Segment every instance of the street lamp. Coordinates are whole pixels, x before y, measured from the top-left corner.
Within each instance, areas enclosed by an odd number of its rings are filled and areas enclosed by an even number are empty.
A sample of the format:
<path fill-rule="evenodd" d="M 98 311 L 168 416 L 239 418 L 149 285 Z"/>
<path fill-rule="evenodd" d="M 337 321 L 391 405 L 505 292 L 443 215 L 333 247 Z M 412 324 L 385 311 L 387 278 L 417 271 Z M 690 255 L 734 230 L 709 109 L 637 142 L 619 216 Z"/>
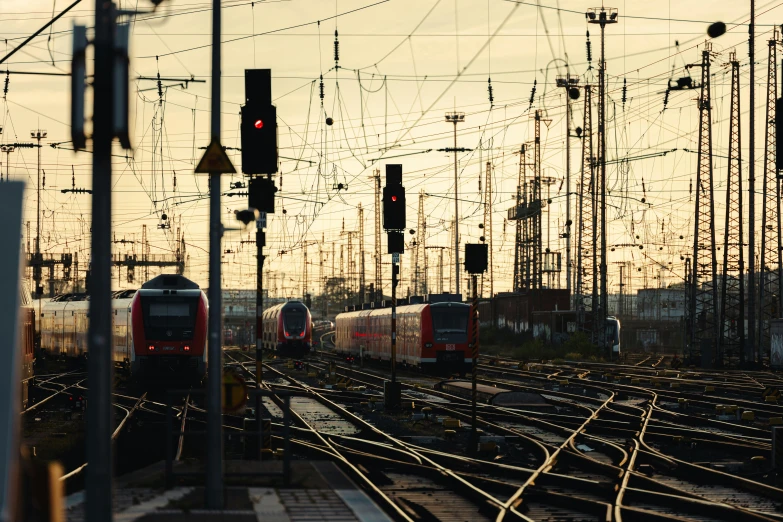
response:
<path fill-rule="evenodd" d="M 598 141 L 599 149 L 598 154 L 600 176 L 598 186 L 598 194 L 600 194 L 600 247 L 601 251 L 600 264 L 600 285 L 598 314 L 594 312 L 594 332 L 598 331 L 598 337 L 602 346 L 605 345 L 605 319 L 607 311 L 608 298 L 607 291 L 607 233 L 606 210 L 606 141 L 605 130 L 606 108 L 605 99 L 606 95 L 605 78 L 606 67 L 605 56 L 605 25 L 617 23 L 618 15 L 618 9 L 603 6 L 588 9 L 586 13 L 587 23 L 600 25 L 601 31 L 601 49 L 599 73 L 599 102 Z"/>
<path fill-rule="evenodd" d="M 455 207 L 454 224 L 454 248 L 455 270 L 455 294 L 460 294 L 459 259 L 459 231 L 458 188 L 457 139 L 457 124 L 465 121 L 465 114 L 461 112 L 448 112 L 445 116 L 445 121 L 454 124 L 454 145 L 453 149 L 454 155 L 454 179 L 455 183 L 454 192 L 454 203 Z"/>

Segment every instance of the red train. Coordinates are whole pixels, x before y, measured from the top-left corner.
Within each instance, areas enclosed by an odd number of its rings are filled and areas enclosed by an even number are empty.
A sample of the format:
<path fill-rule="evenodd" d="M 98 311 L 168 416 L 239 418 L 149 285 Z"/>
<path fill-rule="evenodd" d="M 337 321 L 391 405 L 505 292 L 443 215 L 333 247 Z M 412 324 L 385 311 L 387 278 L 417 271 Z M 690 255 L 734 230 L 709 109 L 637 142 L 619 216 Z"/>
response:
<path fill-rule="evenodd" d="M 19 342 L 21 353 L 21 405 L 23 410 L 28 406 L 29 398 L 29 386 L 33 378 L 35 357 L 35 312 L 32 305 L 32 299 L 31 294 L 27 285 L 23 283 L 20 289 L 20 324 L 21 328 Z"/>
<path fill-rule="evenodd" d="M 438 302 L 400 306 L 397 307 L 397 363 L 418 368 L 427 373 L 459 373 L 463 375 L 471 370 L 472 360 L 472 322 L 470 318 L 470 305 L 457 302 Z M 342 313 L 336 316 L 335 344 L 337 352 L 351 356 L 386 361 L 391 360 L 391 308 L 381 308 Z"/>
<path fill-rule="evenodd" d="M 112 354 L 115 364 L 130 371 L 133 376 L 190 377 L 202 378 L 206 373 L 207 361 L 206 349 L 208 304 L 206 297 L 197 284 L 180 275 L 160 275 L 145 283 L 141 289 L 116 292 L 112 301 L 113 321 Z M 87 358 L 87 335 L 89 324 L 89 302 L 84 294 L 69 294 L 54 298 L 43 307 L 41 318 L 41 353 L 45 356 Z"/>
<path fill-rule="evenodd" d="M 309 353 L 312 346 L 312 319 L 309 309 L 300 301 L 290 301 L 264 310 L 257 326 L 262 335 L 261 341 L 263 348 L 276 351 L 283 355 L 295 357 L 300 357 Z"/>

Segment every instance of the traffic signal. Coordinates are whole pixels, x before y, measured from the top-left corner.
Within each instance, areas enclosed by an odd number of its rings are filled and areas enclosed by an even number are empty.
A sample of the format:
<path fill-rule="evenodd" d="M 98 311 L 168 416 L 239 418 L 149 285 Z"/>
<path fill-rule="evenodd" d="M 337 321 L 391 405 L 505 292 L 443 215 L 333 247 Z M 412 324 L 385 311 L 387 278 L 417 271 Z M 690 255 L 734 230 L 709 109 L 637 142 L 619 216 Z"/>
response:
<path fill-rule="evenodd" d="M 464 263 L 466 271 L 471 274 L 479 274 L 484 272 L 487 270 L 488 262 L 488 246 L 485 242 L 478 244 L 465 244 L 465 259 Z"/>
<path fill-rule="evenodd" d="M 387 231 L 387 245 L 389 254 L 400 254 L 404 253 L 404 233 L 397 231 Z"/>
<path fill-rule="evenodd" d="M 272 105 L 252 102 L 241 108 L 241 136 L 242 158 L 242 172 L 246 174 L 271 174 L 278 171 L 277 133 L 276 118 L 276 107 Z"/>
<path fill-rule="evenodd" d="M 272 179 L 265 177 L 255 177 L 249 181 L 248 189 L 249 201 L 248 200 L 249 207 L 257 209 L 259 212 L 274 213 L 274 200 L 277 189 Z"/>
<path fill-rule="evenodd" d="M 386 165 L 386 185 L 383 189 L 383 227 L 387 230 L 402 230 L 406 228 L 406 212 L 405 189 L 402 185 L 402 165 L 396 164 Z"/>

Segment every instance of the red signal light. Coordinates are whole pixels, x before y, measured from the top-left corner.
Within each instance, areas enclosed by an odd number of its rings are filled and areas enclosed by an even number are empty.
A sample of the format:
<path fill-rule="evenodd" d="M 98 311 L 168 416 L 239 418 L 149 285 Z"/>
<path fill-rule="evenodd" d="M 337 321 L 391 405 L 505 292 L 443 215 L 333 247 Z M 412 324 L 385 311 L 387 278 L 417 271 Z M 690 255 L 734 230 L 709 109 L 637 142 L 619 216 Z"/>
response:
<path fill-rule="evenodd" d="M 190 347 L 186 345 L 183 349 L 187 352 L 190 351 Z"/>
<path fill-rule="evenodd" d="M 263 120 L 259 119 L 257 119 L 254 123 L 254 127 L 258 129 L 264 128 L 263 127 Z"/>
<path fill-rule="evenodd" d="M 154 351 L 155 349 L 154 345 L 151 345 L 147 348 L 149 348 L 149 351 Z"/>
<path fill-rule="evenodd" d="M 397 200 L 397 196 L 392 196 L 391 199 L 394 202 L 398 201 Z"/>

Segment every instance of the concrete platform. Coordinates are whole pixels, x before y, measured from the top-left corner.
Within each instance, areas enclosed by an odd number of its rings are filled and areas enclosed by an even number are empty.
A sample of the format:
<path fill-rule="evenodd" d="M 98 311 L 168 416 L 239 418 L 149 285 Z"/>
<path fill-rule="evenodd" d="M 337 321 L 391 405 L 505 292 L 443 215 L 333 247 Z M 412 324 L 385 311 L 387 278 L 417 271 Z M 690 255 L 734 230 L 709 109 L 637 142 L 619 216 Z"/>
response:
<path fill-rule="evenodd" d="M 390 522 L 390 518 L 331 461 L 294 461 L 292 465 L 291 487 L 281 487 L 278 479 L 267 477 L 226 477 L 225 509 L 221 511 L 206 511 L 204 504 L 204 488 L 199 485 L 182 483 L 169 490 L 162 489 L 162 465 L 155 465 L 117 480 L 114 501 L 116 522 L 207 522 L 227 520 L 234 522 L 309 522 L 321 521 L 344 522 Z M 277 471 L 279 462 L 228 461 L 225 466 L 228 473 Z M 65 519 L 70 522 L 82 522 L 84 518 L 84 496 L 82 491 L 66 497 Z M 179 467 L 178 472 L 198 466 L 185 464 Z"/>

